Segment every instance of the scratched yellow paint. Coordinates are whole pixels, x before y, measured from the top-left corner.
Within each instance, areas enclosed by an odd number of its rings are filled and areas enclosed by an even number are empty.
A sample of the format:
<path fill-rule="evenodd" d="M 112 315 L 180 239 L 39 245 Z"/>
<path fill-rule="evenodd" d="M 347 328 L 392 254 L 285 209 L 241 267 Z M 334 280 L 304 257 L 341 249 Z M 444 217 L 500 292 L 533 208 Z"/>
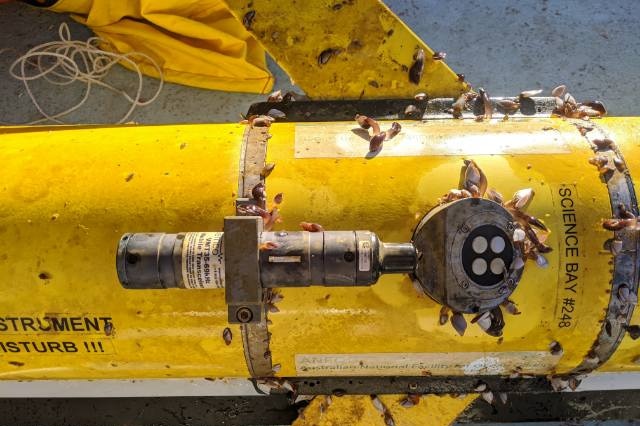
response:
<path fill-rule="evenodd" d="M 241 21 L 247 13 L 254 12 L 254 17 L 249 30 L 293 80 L 313 99 L 341 99 L 410 98 L 419 92 L 427 92 L 431 97 L 455 96 L 466 90 L 467 84 L 459 81 L 455 73 L 442 61 L 432 60 L 433 51 L 380 0 L 311 0 L 300 2 L 293 0 L 289 2 L 225 0 L 234 15 Z M 424 73 L 419 85 L 409 83 L 408 70 L 413 62 L 413 56 L 418 48 L 424 49 L 426 57 Z M 327 49 L 334 49 L 340 52 L 323 65 L 318 63 L 318 56 Z"/>
<path fill-rule="evenodd" d="M 121 233 L 129 231 L 221 230 L 223 216 L 233 211 L 237 182 L 240 141 L 244 128 L 239 125 L 215 126 L 175 126 L 91 128 L 28 128 L 0 135 L 0 236 L 3 242 L 0 252 L 0 317 L 45 317 L 111 316 L 114 328 L 109 336 L 104 333 L 0 333 L 0 341 L 75 342 L 79 352 L 63 353 L 0 353 L 0 378 L 86 378 L 246 376 L 239 327 L 232 327 L 235 339 L 227 347 L 220 334 L 227 325 L 223 292 L 125 291 L 118 284 L 114 263 L 116 246 Z M 103 342 L 104 353 L 87 352 L 84 341 Z"/>
<path fill-rule="evenodd" d="M 555 155 L 477 155 L 472 157 L 486 172 L 490 185 L 508 196 L 520 188 L 533 187 L 537 195 L 527 211 L 544 220 L 552 231 L 548 243 L 556 250 L 547 256 L 550 266 L 545 270 L 529 264 L 513 297 L 523 312 L 520 316 L 507 316 L 503 340 L 485 335 L 477 326 L 470 326 L 464 337 L 458 336 L 451 326 L 437 326 L 439 305 L 414 290 L 409 279 L 391 276 L 383 277 L 376 286 L 369 288 L 312 288 L 283 290 L 286 299 L 279 305 L 281 312 L 271 316 L 273 336 L 271 347 L 275 361 L 283 364 L 282 375 L 296 375 L 295 354 L 338 354 L 448 352 L 453 363 L 457 352 L 507 351 L 517 357 L 517 351 L 548 351 L 549 342 L 557 340 L 565 347 L 564 354 L 555 370 L 559 372 L 569 371 L 579 363 L 591 346 L 600 327 L 599 322 L 608 301 L 610 254 L 602 249 L 603 242 L 611 236 L 600 227 L 601 218 L 610 214 L 608 194 L 595 169 L 587 160 L 594 154 L 572 124 L 555 120 L 523 120 L 532 132 L 551 127 L 560 132 L 571 153 Z M 284 218 L 283 229 L 302 220 L 321 223 L 328 229 L 368 229 L 375 232 L 385 241 L 407 241 L 420 218 L 435 205 L 436 199 L 449 189 L 457 186 L 463 156 L 356 158 L 295 158 L 295 146 L 291 139 L 296 125 L 288 124 L 273 129 L 274 136 L 269 147 L 269 161 L 278 161 L 278 166 L 269 179 L 270 191 L 297 195 L 287 197 L 281 211 Z M 563 184 L 573 187 L 578 219 L 581 273 L 575 295 L 564 290 L 565 277 L 559 270 L 560 243 L 562 231 L 559 190 Z M 558 327 L 564 295 L 576 299 L 570 327 Z M 469 132 L 484 128 L 488 132 L 499 131 L 500 123 L 465 122 L 463 126 Z M 470 146 L 483 141 L 482 137 L 468 137 L 463 134 L 450 135 L 464 138 Z M 424 374 L 451 374 L 451 368 L 426 370 Z M 423 126 L 438 129 L 438 122 L 428 122 Z"/>
<path fill-rule="evenodd" d="M 313 399 L 300 416 L 294 421 L 293 426 L 336 426 L 341 425 L 366 426 L 385 425 L 384 417 L 373 405 L 371 399 L 368 395 L 351 395 L 340 397 L 332 396 L 329 404 L 324 396 L 319 396 Z M 467 406 L 476 399 L 478 395 L 469 395 L 460 397 L 429 395 L 421 397 L 418 404 L 410 408 L 404 408 L 399 404 L 406 395 L 381 395 L 379 398 L 392 415 L 395 425 L 402 426 L 421 426 L 426 424 L 436 426 L 449 426 Z"/>
<path fill-rule="evenodd" d="M 198 377 L 247 376 L 238 327 L 232 326 L 233 342 L 227 347 L 221 336 L 226 324 L 226 309 L 222 290 L 124 291 L 115 274 L 115 245 L 123 232 L 220 231 L 223 216 L 232 214 L 237 189 L 238 167 L 243 125 L 183 125 L 163 126 L 4 128 L 0 139 L 0 318 L 34 318 L 111 317 L 114 329 L 97 332 L 8 332 L 0 327 L 0 342 L 74 342 L 78 352 L 13 352 L 0 350 L 0 379 Z M 579 363 L 596 337 L 609 298 L 610 254 L 600 248 L 610 235 L 600 227 L 600 219 L 610 214 L 607 192 L 594 167 L 586 163 L 592 153 L 573 126 L 561 120 L 526 119 L 512 128 L 559 134 L 569 150 L 569 154 L 481 155 L 472 156 L 486 172 L 490 185 L 508 196 L 522 187 L 533 187 L 537 194 L 528 211 L 543 220 L 553 231 L 547 242 L 554 248 L 546 270 L 529 263 L 514 297 L 523 314 L 507 317 L 503 340 L 490 337 L 471 324 L 464 337 L 457 336 L 451 326 L 437 326 L 439 308 L 431 299 L 417 293 L 405 276 L 387 276 L 372 288 L 324 288 L 286 289 L 278 313 L 270 314 L 274 362 L 282 364 L 281 375 L 296 375 L 296 354 L 449 353 L 445 359 L 455 361 L 457 352 L 508 352 L 516 359 L 519 351 L 547 351 L 551 340 L 560 340 L 565 350 L 555 371 L 568 371 Z M 363 158 L 296 158 L 295 124 L 277 124 L 272 126 L 267 159 L 278 164 L 266 183 L 269 194 L 284 192 L 281 229 L 296 229 L 300 220 L 317 221 L 329 229 L 370 229 L 386 241 L 407 241 L 419 220 L 447 190 L 457 186 L 463 155 Z M 562 227 L 558 191 L 563 184 L 575 189 L 582 267 L 571 327 L 558 328 L 558 310 L 564 296 L 563 275 L 559 274 Z M 635 177 L 640 171 L 637 135 L 640 119 L 598 120 L 614 133 Z M 448 137 L 467 138 L 470 146 L 500 129 L 500 123 L 463 123 L 457 136 L 452 129 Z M 638 343 L 626 340 L 607 370 L 640 370 L 631 360 L 639 354 Z M 437 132 L 438 122 L 424 123 L 425 132 Z M 96 352 L 91 343 L 103 342 L 103 351 Z M 446 369 L 423 372 L 444 375 Z"/>

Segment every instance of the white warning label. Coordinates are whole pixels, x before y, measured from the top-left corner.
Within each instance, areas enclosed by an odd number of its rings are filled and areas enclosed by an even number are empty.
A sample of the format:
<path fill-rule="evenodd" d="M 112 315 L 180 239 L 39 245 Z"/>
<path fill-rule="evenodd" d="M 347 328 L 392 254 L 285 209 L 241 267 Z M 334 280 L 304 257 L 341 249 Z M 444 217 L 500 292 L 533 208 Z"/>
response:
<path fill-rule="evenodd" d="M 364 240 L 359 241 L 358 254 L 358 265 L 359 271 L 363 272 L 371 270 L 371 259 L 372 255 L 371 242 Z"/>
<path fill-rule="evenodd" d="M 500 122 L 499 127 L 488 122 L 479 123 L 473 120 L 434 120 L 423 122 L 403 122 L 401 132 L 391 140 L 384 141 L 384 149 L 377 153 L 377 157 L 447 156 L 498 154 L 505 155 L 556 154 L 571 154 L 565 131 L 554 130 L 558 125 L 549 118 L 541 117 L 534 126 L 530 121 L 511 120 Z M 369 134 L 365 132 L 354 121 L 339 123 L 300 123 L 295 125 L 295 158 L 366 158 L 369 153 Z M 391 123 L 380 122 L 380 126 L 387 128 Z"/>
<path fill-rule="evenodd" d="M 224 255 L 223 240 L 223 233 L 219 232 L 194 232 L 185 234 L 182 253 L 182 271 L 183 281 L 186 288 L 196 289 L 215 288 L 225 288 L 225 282 Z"/>
<path fill-rule="evenodd" d="M 301 256 L 269 256 L 268 261 L 272 263 L 300 263 L 301 261 Z"/>
<path fill-rule="evenodd" d="M 525 367 L 527 372 L 533 374 L 546 374 L 556 365 L 561 356 L 551 354 L 547 351 L 521 351 L 517 352 L 496 352 L 392 353 L 338 354 L 295 354 L 296 371 L 298 375 L 341 376 L 390 375 L 406 376 L 421 375 L 489 375 L 508 374 L 518 367 Z"/>

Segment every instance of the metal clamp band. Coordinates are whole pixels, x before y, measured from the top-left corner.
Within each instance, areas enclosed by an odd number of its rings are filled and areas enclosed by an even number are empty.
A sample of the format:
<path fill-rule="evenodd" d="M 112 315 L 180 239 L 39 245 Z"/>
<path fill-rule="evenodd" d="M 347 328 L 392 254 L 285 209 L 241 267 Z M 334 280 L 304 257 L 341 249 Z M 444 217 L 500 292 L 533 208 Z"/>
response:
<path fill-rule="evenodd" d="M 618 296 L 618 291 L 622 285 L 627 285 L 631 291 L 637 294 L 640 268 L 640 242 L 637 231 L 629 230 L 615 231 L 615 238 L 622 241 L 622 250 L 614 258 L 614 267 L 610 298 L 605 318 L 600 331 L 589 353 L 585 358 L 572 372 L 577 374 L 590 372 L 596 369 L 606 362 L 613 354 L 623 339 L 633 314 L 633 305 L 626 305 Z M 607 188 L 609 193 L 612 212 L 612 217 L 618 217 L 618 206 L 622 204 L 635 215 L 639 214 L 638 204 L 632 180 L 625 163 L 624 169 L 615 169 L 605 176 Z M 613 163 L 613 158 L 617 157 L 624 162 L 624 158 L 618 147 L 613 146 L 610 150 L 598 151 L 593 141 L 597 139 L 612 138 L 595 123 L 573 122 L 579 128 L 592 129 L 583 135 L 593 150 L 609 158 L 610 163 Z"/>
<path fill-rule="evenodd" d="M 236 210 L 239 205 L 254 204 L 265 209 L 265 201 L 259 202 L 252 199 L 251 192 L 254 186 L 260 182 L 264 182 L 264 177 L 261 175 L 265 165 L 267 144 L 269 138 L 268 127 L 254 127 L 247 125 L 244 135 L 239 168 L 239 185 L 238 190 L 239 198 L 236 203 Z M 263 304 L 260 308 L 262 312 L 260 323 L 241 324 L 241 329 L 244 352 L 247 367 L 251 376 L 256 377 L 272 376 L 272 358 L 269 348 L 270 334 L 268 330 L 267 313 Z M 258 281 L 257 285 L 261 285 Z"/>
<path fill-rule="evenodd" d="M 252 377 L 267 377 L 273 375 L 272 358 L 269 348 L 270 334 L 268 330 L 267 320 L 265 319 L 267 312 L 263 310 L 263 320 L 258 323 L 242 324 L 241 327 L 242 338 L 246 364 Z"/>
<path fill-rule="evenodd" d="M 531 376 L 505 379 L 504 377 L 495 375 L 481 376 L 333 376 L 282 377 L 278 379 L 279 383 L 286 383 L 297 391 L 298 395 L 320 395 L 343 394 L 355 395 L 384 394 L 405 394 L 409 393 L 424 394 L 458 394 L 477 393 L 479 384 L 485 384 L 486 388 L 494 392 L 548 392 L 552 390 L 552 386 L 546 376 Z M 272 393 L 283 392 L 283 387 L 276 387 Z"/>
<path fill-rule="evenodd" d="M 239 168 L 239 197 L 251 199 L 252 197 L 251 191 L 255 185 L 264 180 L 261 174 L 264 168 L 266 160 L 267 141 L 270 137 L 268 131 L 269 127 L 251 127 L 251 125 L 247 125 L 244 135 Z M 260 203 L 255 203 L 264 208 L 264 202 Z"/>
<path fill-rule="evenodd" d="M 285 117 L 277 119 L 280 122 L 307 122 L 352 121 L 356 113 L 374 117 L 378 120 L 412 120 L 451 119 L 452 115 L 450 111 L 456 99 L 452 98 L 435 98 L 427 100 L 403 99 L 381 100 L 347 100 L 282 102 L 276 104 L 278 109 L 284 113 Z M 499 106 L 499 102 L 506 99 L 520 102 L 520 108 L 515 112 L 509 114 L 512 118 L 525 117 L 550 117 L 555 107 L 555 99 L 551 97 L 540 97 L 519 99 L 518 97 L 490 97 L 494 110 L 493 118 L 504 118 L 504 111 Z M 483 114 L 483 107 L 480 97 L 472 102 L 469 110 L 462 111 L 462 119 L 472 119 Z M 247 112 L 247 116 L 254 115 L 267 114 L 269 110 L 274 108 L 274 102 L 253 103 Z"/>

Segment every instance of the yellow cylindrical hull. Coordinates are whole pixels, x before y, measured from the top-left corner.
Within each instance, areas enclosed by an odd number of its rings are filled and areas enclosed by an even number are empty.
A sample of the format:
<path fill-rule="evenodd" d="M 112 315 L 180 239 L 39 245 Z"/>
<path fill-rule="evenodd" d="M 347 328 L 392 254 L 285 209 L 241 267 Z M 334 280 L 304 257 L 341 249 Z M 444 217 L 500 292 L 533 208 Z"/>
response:
<path fill-rule="evenodd" d="M 368 146 L 351 123 L 272 124 L 266 160 L 277 164 L 267 181 L 268 194 L 284 193 L 279 229 L 296 230 L 300 221 L 317 222 L 329 230 L 367 229 L 386 241 L 408 242 L 416 225 L 444 193 L 457 186 L 463 158 L 472 158 L 485 171 L 490 185 L 508 197 L 518 189 L 530 187 L 537 193 L 527 212 L 543 220 L 550 229 L 547 269 L 529 261 L 513 298 L 523 314 L 507 317 L 503 338 L 494 338 L 472 326 L 460 337 L 451 326 L 438 326 L 440 305 L 415 290 L 408 276 L 386 275 L 375 286 L 362 288 L 286 288 L 277 313 L 270 313 L 271 353 L 283 376 L 508 374 L 515 367 L 538 374 L 569 372 L 583 360 L 600 331 L 610 297 L 612 255 L 603 245 L 613 234 L 603 229 L 600 221 L 612 215 L 607 187 L 588 160 L 594 153 L 573 123 L 559 119 L 532 118 L 488 123 L 448 120 L 421 123 L 405 122 L 398 140 L 389 141 L 376 158 L 365 158 Z M 239 162 L 245 125 L 216 125 L 35 128 L 5 128 L 0 135 L 0 237 L 3 241 L 0 257 L 0 379 L 203 377 L 248 377 L 239 326 L 229 326 L 223 290 L 175 290 L 129 291 L 122 289 L 116 276 L 115 253 L 119 237 L 126 232 L 162 232 L 221 231 L 224 216 L 233 215 L 238 189 Z M 598 119 L 596 124 L 612 136 L 626 160 L 632 179 L 640 174 L 639 118 Z M 602 371 L 639 371 L 640 344 L 627 337 Z M 575 220 L 576 238 L 566 239 L 567 220 Z M 563 355 L 550 355 L 549 343 L 561 342 Z M 228 346 L 221 335 L 228 326 L 234 335 Z M 637 311 L 633 323 L 640 322 Z"/>

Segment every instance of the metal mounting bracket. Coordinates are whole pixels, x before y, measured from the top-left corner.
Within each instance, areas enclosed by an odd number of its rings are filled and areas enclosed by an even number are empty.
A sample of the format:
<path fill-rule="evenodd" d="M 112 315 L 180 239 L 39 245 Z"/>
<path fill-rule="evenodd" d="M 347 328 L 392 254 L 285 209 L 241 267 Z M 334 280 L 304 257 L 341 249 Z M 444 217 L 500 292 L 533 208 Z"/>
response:
<path fill-rule="evenodd" d="M 261 321 L 264 310 L 262 304 L 263 298 L 259 267 L 259 240 L 263 227 L 262 218 L 253 216 L 232 216 L 224 218 L 225 260 L 225 297 L 228 308 L 228 323 L 257 323 Z"/>

